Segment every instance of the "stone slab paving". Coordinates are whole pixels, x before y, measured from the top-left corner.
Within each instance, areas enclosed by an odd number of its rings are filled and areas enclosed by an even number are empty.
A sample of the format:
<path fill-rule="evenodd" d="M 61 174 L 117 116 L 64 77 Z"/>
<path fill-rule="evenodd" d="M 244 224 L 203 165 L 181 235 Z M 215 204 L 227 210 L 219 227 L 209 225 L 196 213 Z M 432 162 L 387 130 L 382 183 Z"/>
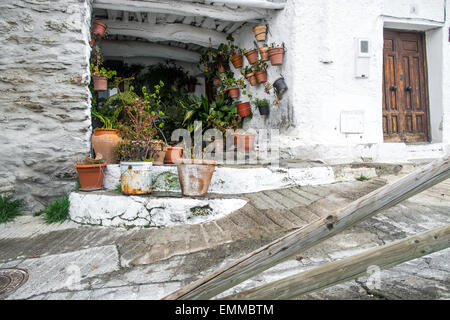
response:
<path fill-rule="evenodd" d="M 192 281 L 294 229 L 320 218 L 386 183 L 385 179 L 373 179 L 363 182 L 355 181 L 321 186 L 297 187 L 241 195 L 250 200 L 243 208 L 217 220 L 197 225 L 188 225 L 159 229 L 123 229 L 77 225 L 71 222 L 51 226 L 43 225 L 40 217 L 21 217 L 15 222 L 0 226 L 0 268 L 11 266 L 21 266 L 30 270 L 30 281 L 8 298 L 51 299 L 158 299 L 183 285 Z M 285 262 L 230 290 L 226 294 L 278 279 L 318 265 L 352 255 L 363 250 L 450 223 L 450 181 L 446 181 L 431 189 L 324 242 L 301 255 Z M 381 289 L 370 289 L 363 278 L 306 296 L 307 299 L 348 298 L 368 299 L 379 298 L 449 298 L 450 249 L 407 263 L 381 273 Z M 77 287 L 67 286 L 67 279 L 79 275 L 81 280 Z M 51 269 L 41 268 L 44 263 L 53 265 Z M 35 290 L 40 282 L 42 289 Z"/>

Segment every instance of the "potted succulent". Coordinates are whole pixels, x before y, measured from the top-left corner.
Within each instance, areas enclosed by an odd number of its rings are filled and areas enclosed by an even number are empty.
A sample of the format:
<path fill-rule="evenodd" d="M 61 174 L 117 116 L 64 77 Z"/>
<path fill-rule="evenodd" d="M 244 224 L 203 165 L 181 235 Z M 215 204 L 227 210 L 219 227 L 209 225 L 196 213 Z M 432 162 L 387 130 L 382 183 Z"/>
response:
<path fill-rule="evenodd" d="M 253 70 L 255 74 L 256 79 L 259 84 L 267 82 L 267 70 L 268 66 L 267 63 L 261 60 L 258 61 L 258 62 L 253 65 Z"/>
<path fill-rule="evenodd" d="M 264 41 L 266 40 L 267 26 L 265 25 L 257 25 L 259 26 L 255 26 L 253 29 L 254 34 L 257 41 Z"/>
<path fill-rule="evenodd" d="M 99 156 L 94 159 L 92 158 L 86 157 L 84 161 L 78 161 L 74 166 L 77 171 L 80 184 L 81 187 L 80 190 L 85 191 L 91 191 L 98 190 L 102 189 L 103 185 L 104 172 L 106 168 L 107 163 Z"/>
<path fill-rule="evenodd" d="M 152 147 L 154 144 L 154 137 L 162 127 L 157 125 L 158 117 L 158 113 L 151 109 L 157 108 L 160 102 L 159 92 L 160 86 L 156 84 L 154 93 L 148 94 L 145 87 L 143 88 L 144 98 L 138 98 L 124 108 L 127 113 L 129 121 L 120 125 L 119 130 L 123 140 L 117 147 L 118 157 L 120 161 L 121 179 L 121 189 L 122 193 L 135 195 L 152 193 L 152 187 L 151 168 L 153 164 L 153 159 L 155 151 Z"/>
<path fill-rule="evenodd" d="M 107 90 L 108 86 L 108 80 L 117 75 L 117 72 L 114 70 L 109 70 L 101 66 L 104 60 L 102 53 L 99 46 L 95 45 L 92 51 L 90 69 L 94 86 L 94 90 L 99 91 L 103 91 Z"/>
<path fill-rule="evenodd" d="M 268 61 L 269 59 L 269 46 L 266 44 L 262 45 L 264 46 L 259 47 L 260 59 L 260 60 L 264 61 Z"/>
<path fill-rule="evenodd" d="M 254 103 L 258 108 L 261 115 L 269 115 L 270 113 L 270 103 L 268 99 L 261 99 L 257 98 L 254 102 Z"/>
<path fill-rule="evenodd" d="M 101 155 L 105 162 L 109 164 L 117 163 L 117 158 L 116 147 L 122 140 L 118 133 L 116 119 L 113 114 L 113 116 L 109 117 L 99 112 L 92 109 L 91 114 L 99 119 L 103 124 L 103 128 L 95 128 L 92 137 L 92 144 L 94 151 L 96 155 Z"/>
<path fill-rule="evenodd" d="M 281 65 L 283 64 L 284 54 L 286 50 L 284 46 L 284 42 L 282 45 L 278 45 L 274 43 L 272 43 L 270 48 L 269 49 L 269 57 L 272 65 L 275 66 Z"/>
<path fill-rule="evenodd" d="M 92 31 L 94 35 L 99 35 L 97 36 L 103 37 L 105 34 L 105 30 L 106 32 L 107 25 L 101 21 L 97 20 L 93 22 L 93 31 Z"/>
<path fill-rule="evenodd" d="M 248 61 L 251 65 L 257 62 L 258 60 L 258 49 L 253 49 L 248 51 L 245 49 L 242 50 L 243 53 L 246 57 Z"/>
<path fill-rule="evenodd" d="M 192 197 L 203 197 L 207 194 L 209 187 L 217 162 L 212 160 L 196 159 L 193 154 L 191 151 L 191 158 L 181 158 L 176 160 L 177 169 L 179 178 L 182 195 Z"/>

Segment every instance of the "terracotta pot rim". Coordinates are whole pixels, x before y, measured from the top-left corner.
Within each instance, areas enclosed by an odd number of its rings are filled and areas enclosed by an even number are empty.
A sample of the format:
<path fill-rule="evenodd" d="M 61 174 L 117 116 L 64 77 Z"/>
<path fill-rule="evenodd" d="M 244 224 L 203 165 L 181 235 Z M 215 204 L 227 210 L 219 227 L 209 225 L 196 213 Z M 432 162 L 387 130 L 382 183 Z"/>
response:
<path fill-rule="evenodd" d="M 118 132 L 119 129 L 107 128 L 95 128 L 94 130 L 94 134 L 96 132 L 106 131 L 104 132 Z"/>
<path fill-rule="evenodd" d="M 107 80 L 107 77 L 105 76 L 99 75 L 101 74 L 95 74 L 95 73 L 91 76 L 94 78 L 100 79 L 104 79 Z"/>
<path fill-rule="evenodd" d="M 101 164 L 74 164 L 74 167 L 77 169 L 86 169 L 95 168 L 99 168 L 107 166 L 107 162 L 105 162 Z"/>
<path fill-rule="evenodd" d="M 256 72 L 254 73 L 256 74 L 267 73 L 267 70 L 261 70 Z"/>
<path fill-rule="evenodd" d="M 167 146 L 168 151 L 169 149 L 172 150 L 185 149 L 183 147 L 179 146 Z"/>
<path fill-rule="evenodd" d="M 105 23 L 99 20 L 96 20 L 95 19 L 94 24 L 98 24 L 106 28 L 107 26 Z"/>
<path fill-rule="evenodd" d="M 247 56 L 251 54 L 255 54 L 253 53 L 257 52 L 257 49 L 253 49 L 245 53 L 246 57 Z"/>
<path fill-rule="evenodd" d="M 249 102 L 245 102 L 237 104 L 237 106 L 245 105 L 249 105 L 251 103 Z"/>
<path fill-rule="evenodd" d="M 217 165 L 217 161 L 212 160 L 198 159 L 191 159 L 179 158 L 181 159 L 177 159 L 173 162 L 177 165 L 189 164 L 206 165 L 212 165 L 216 166 Z"/>
<path fill-rule="evenodd" d="M 269 55 L 284 53 L 285 49 L 283 48 L 269 48 Z"/>
<path fill-rule="evenodd" d="M 239 54 L 235 54 L 232 58 L 232 60 L 236 59 L 237 58 L 241 58 L 242 56 L 242 55 L 240 52 Z"/>

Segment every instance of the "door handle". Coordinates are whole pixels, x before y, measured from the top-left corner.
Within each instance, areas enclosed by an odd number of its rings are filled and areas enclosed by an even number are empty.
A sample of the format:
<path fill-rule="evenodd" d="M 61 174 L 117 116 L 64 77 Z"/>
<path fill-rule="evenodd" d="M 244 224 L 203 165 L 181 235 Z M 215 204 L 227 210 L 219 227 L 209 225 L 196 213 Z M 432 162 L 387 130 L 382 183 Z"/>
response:
<path fill-rule="evenodd" d="M 397 90 L 397 86 L 391 86 L 390 89 L 392 91 L 396 91 Z"/>
<path fill-rule="evenodd" d="M 412 91 L 412 87 L 411 86 L 407 86 L 405 89 L 406 91 L 410 91 L 411 92 Z"/>

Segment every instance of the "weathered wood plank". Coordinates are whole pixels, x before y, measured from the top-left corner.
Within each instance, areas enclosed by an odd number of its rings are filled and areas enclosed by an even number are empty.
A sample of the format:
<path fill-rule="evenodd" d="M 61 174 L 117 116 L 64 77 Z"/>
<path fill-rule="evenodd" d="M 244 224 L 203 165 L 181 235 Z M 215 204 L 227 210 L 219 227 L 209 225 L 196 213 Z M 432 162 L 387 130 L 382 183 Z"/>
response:
<path fill-rule="evenodd" d="M 450 157 L 443 159 L 437 160 L 394 182 L 378 189 L 355 201 L 335 213 L 288 234 L 253 252 L 223 268 L 216 271 L 207 276 L 179 289 L 163 299 L 209 299 L 226 290 L 303 251 L 360 222 L 369 218 L 378 213 L 399 203 L 408 198 L 429 188 L 450 177 Z"/>
<path fill-rule="evenodd" d="M 371 265 L 375 265 L 382 269 L 386 269 L 407 261 L 415 259 L 432 253 L 450 247 L 450 225 L 426 232 L 386 245 L 365 251 L 359 254 L 334 262 L 323 265 L 292 276 L 255 288 L 222 298 L 225 300 L 252 300 L 256 299 L 260 300 L 271 299 L 276 300 L 289 299 L 293 299 L 310 292 L 322 289 L 360 277 L 367 274 L 367 270 Z"/>

